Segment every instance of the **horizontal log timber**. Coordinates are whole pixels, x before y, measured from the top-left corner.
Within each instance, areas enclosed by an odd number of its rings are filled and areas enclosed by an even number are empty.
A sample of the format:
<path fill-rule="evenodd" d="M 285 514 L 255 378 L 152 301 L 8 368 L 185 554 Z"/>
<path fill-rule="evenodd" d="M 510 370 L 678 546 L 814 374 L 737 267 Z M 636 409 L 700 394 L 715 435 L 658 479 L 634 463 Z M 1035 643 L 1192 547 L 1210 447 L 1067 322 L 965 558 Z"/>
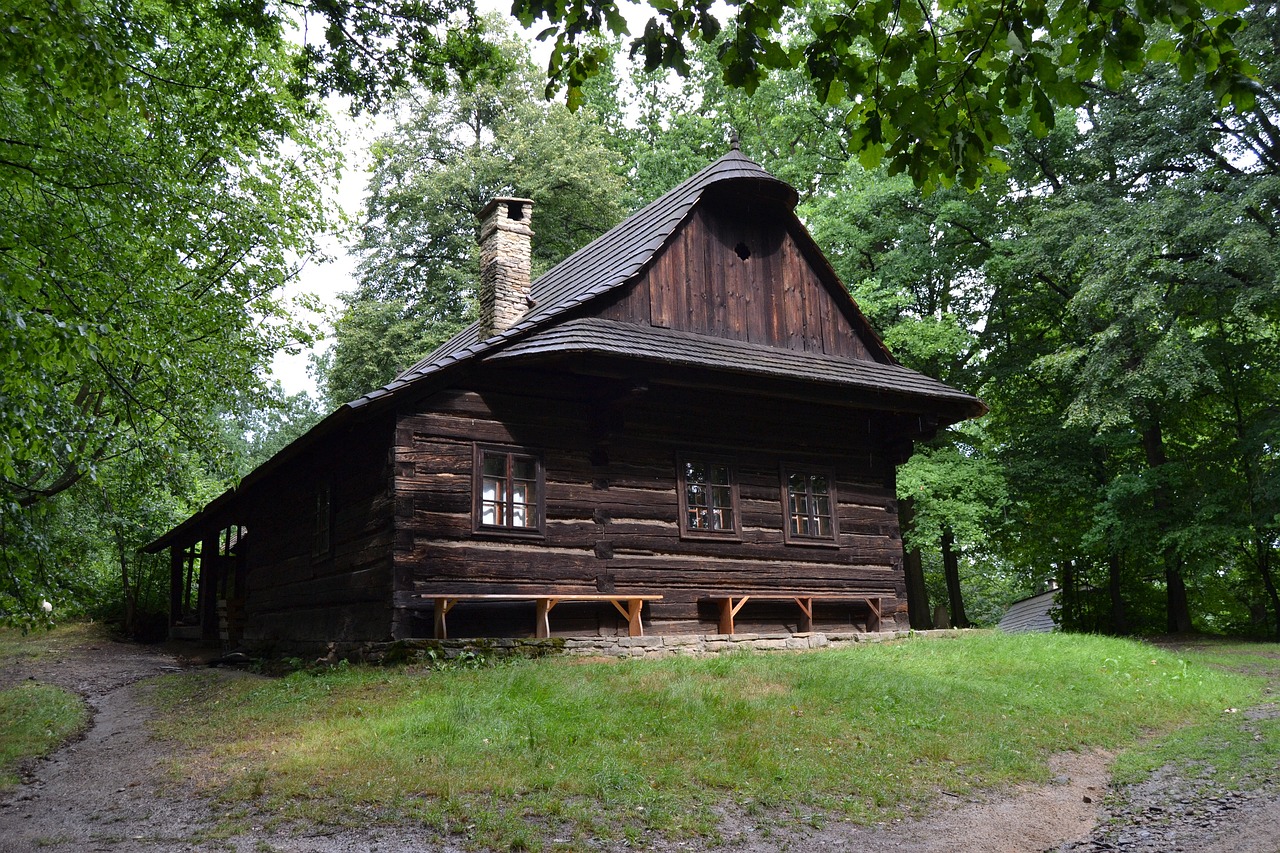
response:
<path fill-rule="evenodd" d="M 617 594 L 545 593 L 534 595 L 508 594 L 421 594 L 419 598 L 432 600 L 435 623 L 435 638 L 447 639 L 446 615 L 460 601 L 534 601 L 536 609 L 535 637 L 550 638 L 549 613 L 558 604 L 564 602 L 610 602 L 627 621 L 629 636 L 644 636 L 640 612 L 645 601 L 660 601 L 664 597 L 659 594 Z"/>
<path fill-rule="evenodd" d="M 861 571 L 893 570 L 895 559 L 900 559 L 900 550 L 887 544 L 875 553 L 850 551 L 840 553 L 819 549 L 795 549 L 804 553 L 792 555 L 780 552 L 778 548 L 762 546 L 740 546 L 730 549 L 723 547 L 726 543 L 690 541 L 688 551 L 674 551 L 668 548 L 646 549 L 618 545 L 609 560 L 599 558 L 594 549 L 561 547 L 531 542 L 426 539 L 415 541 L 413 550 L 397 558 L 418 561 L 435 576 L 447 565 L 456 564 L 509 566 L 516 571 L 557 572 L 562 565 L 568 571 L 579 565 L 591 571 L 613 570 L 634 558 L 677 576 L 686 571 L 702 571 L 728 573 L 753 571 L 790 577 L 802 577 L 812 573 L 821 573 L 836 577 L 851 576 Z M 666 547 L 666 539 L 656 543 Z"/>
<path fill-rule="evenodd" d="M 413 613 L 401 596 L 436 593 L 522 595 L 526 601 L 549 587 L 584 594 L 664 592 L 668 599 L 646 607 L 646 621 L 659 618 L 665 631 L 673 625 L 697 626 L 713 616 L 705 597 L 725 593 L 762 595 L 781 588 L 820 594 L 878 591 L 895 606 L 904 594 L 893 467 L 884 454 L 884 428 L 865 411 L 820 401 L 762 396 L 752 388 L 710 392 L 717 401 L 710 407 L 706 389 L 658 384 L 631 376 L 567 375 L 553 367 L 509 367 L 468 371 L 461 384 L 433 395 L 400 415 L 391 481 L 395 494 L 394 596 L 399 613 Z M 494 531 L 474 531 L 475 441 L 522 447 L 538 455 L 543 465 L 545 514 L 539 535 L 506 536 Z M 732 467 L 736 491 L 735 535 L 723 538 L 688 536 L 681 525 L 679 463 L 687 455 L 726 460 Z M 789 470 L 830 475 L 836 536 L 825 540 L 788 540 L 785 474 Z M 565 614 L 561 632 L 610 619 L 604 606 Z M 502 608 L 477 608 L 462 615 L 468 625 L 500 625 Z M 749 607 L 753 624 L 782 618 L 797 604 Z M 820 608 L 833 617 L 843 609 L 835 604 Z M 807 322 L 801 305 L 799 331 Z M 726 313 L 727 329 L 738 320 Z"/>
<path fill-rule="evenodd" d="M 777 527 L 743 526 L 737 545 L 698 539 L 682 539 L 676 522 L 663 519 L 629 519 L 598 522 L 589 517 L 576 520 L 548 520 L 543 541 L 547 547 L 591 549 L 604 542 L 613 548 L 662 552 L 719 555 L 749 554 L 761 547 L 768 547 L 770 555 L 776 557 L 785 544 L 783 533 Z M 786 547 L 799 562 L 816 561 L 852 562 L 854 548 L 862 552 L 876 551 L 897 552 L 899 546 L 889 530 L 878 526 L 871 530 L 849 529 L 842 523 L 841 532 L 835 539 Z M 436 509 L 419 511 L 407 525 L 418 541 L 472 541 L 472 521 L 470 513 L 441 511 Z"/>

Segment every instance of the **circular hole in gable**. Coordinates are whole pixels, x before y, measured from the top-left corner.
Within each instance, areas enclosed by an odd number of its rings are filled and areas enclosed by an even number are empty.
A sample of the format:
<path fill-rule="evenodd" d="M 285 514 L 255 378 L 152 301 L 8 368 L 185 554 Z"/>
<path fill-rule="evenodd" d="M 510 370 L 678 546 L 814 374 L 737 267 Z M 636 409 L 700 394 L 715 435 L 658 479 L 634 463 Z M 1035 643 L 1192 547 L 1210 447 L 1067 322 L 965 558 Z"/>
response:
<path fill-rule="evenodd" d="M 739 242 L 734 248 L 735 252 L 741 260 L 747 260 L 750 258 L 751 254 L 749 247 L 743 242 Z"/>

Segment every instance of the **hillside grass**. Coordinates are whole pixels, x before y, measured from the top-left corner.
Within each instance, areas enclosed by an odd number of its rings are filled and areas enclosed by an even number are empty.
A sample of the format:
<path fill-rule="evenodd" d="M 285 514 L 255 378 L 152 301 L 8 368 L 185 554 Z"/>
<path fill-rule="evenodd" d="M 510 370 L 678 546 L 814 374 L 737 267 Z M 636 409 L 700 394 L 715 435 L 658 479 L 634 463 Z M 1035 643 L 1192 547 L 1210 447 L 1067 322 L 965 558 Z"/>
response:
<path fill-rule="evenodd" d="M 1114 781 L 1120 785 L 1139 783 L 1160 767 L 1175 767 L 1178 777 L 1213 783 L 1232 790 L 1247 790 L 1274 779 L 1275 769 L 1280 766 L 1280 672 L 1280 644 L 1232 641 L 1208 638 L 1181 644 L 1178 653 L 1191 655 L 1193 660 L 1229 671 L 1265 679 L 1265 703 L 1255 708 L 1245 706 L 1225 708 L 1223 713 L 1204 721 L 1182 727 L 1163 738 L 1146 743 L 1121 755 L 1113 767 Z"/>
<path fill-rule="evenodd" d="M 0 793 L 20 783 L 19 769 L 27 761 L 50 754 L 84 731 L 89 722 L 89 711 L 83 700 L 73 692 L 51 685 L 34 682 L 27 682 L 0 690 Z M 0 671 L 23 661 L 57 656 L 76 646 L 103 636 L 102 626 L 86 623 L 79 623 L 48 630 L 31 631 L 25 634 L 15 629 L 0 628 Z"/>
<path fill-rule="evenodd" d="M 18 770 L 25 761 L 50 754 L 84 730 L 90 716 L 83 701 L 72 692 L 51 685 L 32 683 L 0 690 L 0 793 L 16 785 L 21 781 Z"/>
<path fill-rule="evenodd" d="M 6 627 L 0 627 L 0 669 L 18 664 L 23 660 L 37 660 L 59 657 L 79 647 L 110 642 L 111 636 L 107 626 L 98 622 L 75 622 L 60 624 L 51 629 L 37 629 L 26 632 Z"/>
<path fill-rule="evenodd" d="M 566 659 L 509 662 L 487 668 L 425 671 L 348 668 L 271 680 L 227 680 L 205 673 L 168 677 L 157 694 L 164 711 L 160 732 L 194 750 L 180 772 L 200 776 L 224 801 L 260 815 L 358 823 L 411 819 L 472 846 L 507 849 L 579 848 L 593 839 L 640 841 L 646 833 L 717 840 L 723 814 L 818 823 L 835 819 L 869 823 L 917 810 L 942 790 L 954 794 L 1047 778 L 1046 758 L 1064 750 L 1118 749 L 1149 735 L 1209 721 L 1258 700 L 1262 679 L 1220 671 L 1195 658 L 1131 641 L 1085 636 L 976 633 L 961 637 L 917 639 L 816 652 L 587 663 Z"/>

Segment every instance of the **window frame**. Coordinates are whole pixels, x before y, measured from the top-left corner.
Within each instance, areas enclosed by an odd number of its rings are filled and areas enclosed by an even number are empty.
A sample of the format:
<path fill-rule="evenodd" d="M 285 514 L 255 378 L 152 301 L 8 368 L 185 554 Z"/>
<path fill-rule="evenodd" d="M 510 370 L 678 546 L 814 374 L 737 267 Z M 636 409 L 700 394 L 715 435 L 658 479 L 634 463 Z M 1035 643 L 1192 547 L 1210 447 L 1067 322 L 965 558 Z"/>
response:
<path fill-rule="evenodd" d="M 782 512 L 784 543 L 791 545 L 798 545 L 839 548 L 838 506 L 836 482 L 834 471 L 826 467 L 792 463 L 783 463 L 780 467 L 780 501 Z M 812 497 L 812 478 L 818 476 L 825 477 L 828 485 L 827 492 L 829 511 L 830 535 L 817 535 L 796 533 L 792 531 L 791 492 L 790 480 L 792 476 L 801 476 L 806 478 L 806 495 Z M 810 511 L 807 516 L 812 519 L 815 515 Z"/>
<path fill-rule="evenodd" d="M 326 480 L 316 486 L 315 498 L 314 525 L 312 539 L 312 558 L 317 559 L 326 559 L 332 556 L 334 543 L 333 531 L 335 516 L 332 498 L 333 494 L 332 481 Z"/>
<path fill-rule="evenodd" d="M 521 446 L 490 444 L 475 442 L 473 448 L 472 505 L 472 534 L 479 536 L 491 537 L 540 538 L 545 537 L 545 504 L 546 488 L 544 459 L 541 453 Z M 483 522 L 483 499 L 484 463 L 486 455 L 500 455 L 505 457 L 505 480 L 509 495 L 513 476 L 513 461 L 517 458 L 529 459 L 535 464 L 534 500 L 525 506 L 534 513 L 533 524 L 522 527 L 506 524 L 487 524 Z M 508 519 L 513 516 L 514 503 L 508 499 L 506 512 Z"/>
<path fill-rule="evenodd" d="M 676 468 L 680 538 L 685 539 L 712 541 L 741 541 L 743 525 L 736 460 L 726 457 L 699 453 L 685 452 L 677 455 Z M 721 530 L 692 528 L 688 527 L 689 511 L 686 471 L 689 463 L 700 463 L 708 467 L 720 466 L 726 469 L 730 496 L 730 508 L 734 521 L 733 529 Z"/>

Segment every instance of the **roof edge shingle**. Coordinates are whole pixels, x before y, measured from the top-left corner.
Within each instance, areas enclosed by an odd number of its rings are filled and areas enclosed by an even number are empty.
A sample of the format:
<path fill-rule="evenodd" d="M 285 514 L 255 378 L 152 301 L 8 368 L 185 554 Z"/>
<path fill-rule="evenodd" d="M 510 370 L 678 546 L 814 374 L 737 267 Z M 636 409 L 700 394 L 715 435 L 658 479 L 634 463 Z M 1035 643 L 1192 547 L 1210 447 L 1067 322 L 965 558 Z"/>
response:
<path fill-rule="evenodd" d="M 705 192 L 711 187 L 733 182 L 753 182 L 770 187 L 791 210 L 799 200 L 794 189 L 734 149 L 575 252 L 532 283 L 530 296 L 535 306 L 510 328 L 481 340 L 476 323 L 471 324 L 386 385 L 347 404 L 354 409 L 396 392 L 401 388 L 454 363 L 482 355 L 551 322 L 572 309 L 628 283 L 641 273 L 686 219 Z"/>

